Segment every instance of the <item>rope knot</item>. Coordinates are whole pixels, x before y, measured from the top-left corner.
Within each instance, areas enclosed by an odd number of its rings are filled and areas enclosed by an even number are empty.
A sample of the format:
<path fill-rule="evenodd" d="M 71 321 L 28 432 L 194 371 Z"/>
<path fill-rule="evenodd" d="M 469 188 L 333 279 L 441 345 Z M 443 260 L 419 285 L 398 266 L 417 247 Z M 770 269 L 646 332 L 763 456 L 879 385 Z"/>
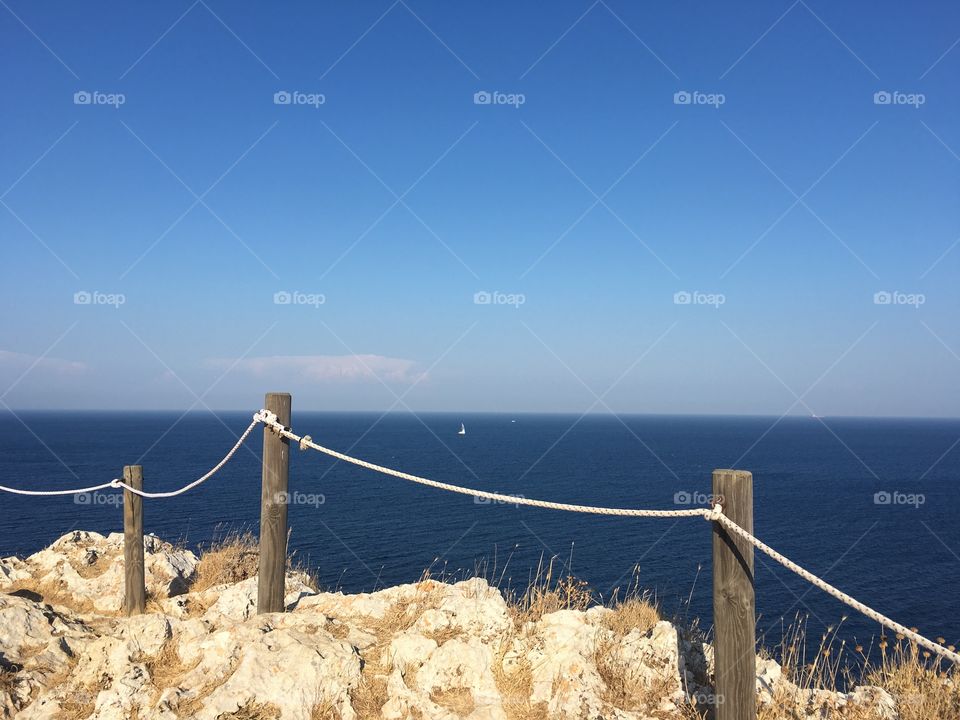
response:
<path fill-rule="evenodd" d="M 122 482 L 119 478 L 114 478 L 109 482 L 110 487 L 118 489 L 122 488 Z"/>
<path fill-rule="evenodd" d="M 257 422 L 261 422 L 269 426 L 275 426 L 279 424 L 276 414 L 265 409 L 262 409 L 254 414 L 253 419 Z"/>
<path fill-rule="evenodd" d="M 717 521 L 723 514 L 723 508 L 720 503 L 716 503 L 707 513 L 704 518 L 709 521 Z"/>
<path fill-rule="evenodd" d="M 300 438 L 299 444 L 299 449 L 302 451 L 309 449 L 309 445 L 312 441 L 312 437 L 309 435 L 305 435 Z"/>

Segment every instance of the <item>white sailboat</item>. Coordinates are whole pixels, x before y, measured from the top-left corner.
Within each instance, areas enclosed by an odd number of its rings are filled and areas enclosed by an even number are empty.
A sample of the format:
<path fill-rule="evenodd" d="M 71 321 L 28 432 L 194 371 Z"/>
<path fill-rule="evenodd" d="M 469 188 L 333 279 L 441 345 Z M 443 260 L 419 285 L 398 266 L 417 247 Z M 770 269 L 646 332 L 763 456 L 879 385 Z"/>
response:
<path fill-rule="evenodd" d="M 465 435 L 466 433 L 465 427 L 463 423 L 461 423 L 461 426 L 457 434 L 460 435 Z"/>

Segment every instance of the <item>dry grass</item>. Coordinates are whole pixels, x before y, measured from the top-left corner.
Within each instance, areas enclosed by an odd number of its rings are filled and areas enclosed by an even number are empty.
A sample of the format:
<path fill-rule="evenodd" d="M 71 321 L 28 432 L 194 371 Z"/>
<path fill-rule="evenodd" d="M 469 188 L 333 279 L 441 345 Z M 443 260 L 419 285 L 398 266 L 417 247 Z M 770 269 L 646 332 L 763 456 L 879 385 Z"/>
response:
<path fill-rule="evenodd" d="M 370 622 L 369 628 L 378 639 L 378 646 L 386 644 L 395 636 L 411 628 L 427 609 L 434 609 L 438 607 L 444 592 L 444 586 L 439 582 L 429 579 L 423 579 L 418 583 L 414 597 L 407 601 L 394 602 L 384 613 L 382 617 L 374 619 Z"/>
<path fill-rule="evenodd" d="M 469 688 L 453 688 L 442 690 L 434 689 L 429 696 L 432 701 L 438 705 L 448 710 L 459 717 L 465 717 L 472 713 L 476 706 Z"/>
<path fill-rule="evenodd" d="M 189 699 L 181 702 L 176 708 L 177 716 L 186 718 L 195 716 L 202 707 L 205 700 L 218 688 L 225 684 L 235 672 L 239 664 L 239 658 L 232 658 L 230 666 L 222 676 L 212 679 L 197 689 L 196 693 Z"/>
<path fill-rule="evenodd" d="M 261 704 L 248 702 L 233 713 L 226 713 L 218 715 L 217 720 L 279 720 L 281 713 L 280 709 L 275 705 L 267 703 Z"/>
<path fill-rule="evenodd" d="M 358 720 L 371 720 L 381 717 L 381 710 L 389 698 L 387 691 L 387 681 L 385 676 L 369 672 L 364 667 L 364 671 L 361 675 L 358 685 L 350 690 L 349 695 L 351 705 L 357 716 Z"/>
<path fill-rule="evenodd" d="M 88 550 L 88 561 L 81 564 L 71 564 L 81 578 L 88 579 L 92 579 L 103 575 L 114 563 L 121 562 L 121 556 L 115 555 L 111 558 L 104 554 L 95 554 L 91 557 L 92 550 Z"/>
<path fill-rule="evenodd" d="M 599 675 L 604 684 L 602 699 L 614 707 L 628 711 L 641 712 L 647 715 L 656 716 L 657 709 L 664 699 L 677 690 L 676 682 L 669 671 L 650 679 L 639 673 L 635 663 L 624 659 L 619 639 L 607 636 L 597 640 L 593 657 Z"/>
<path fill-rule="evenodd" d="M 461 633 L 460 629 L 452 625 L 448 625 L 443 627 L 435 629 L 431 631 L 424 632 L 423 635 L 437 643 L 438 647 L 451 640 L 459 636 Z"/>
<path fill-rule="evenodd" d="M 940 659 L 931 660 L 929 652 L 919 650 L 918 645 L 900 640 L 890 649 L 886 641 L 881 640 L 881 660 L 877 665 L 867 667 L 866 682 L 885 688 L 896 699 L 901 720 L 927 720 L 934 717 L 940 720 L 960 720 L 960 680 L 955 669 L 944 669 Z M 945 643 L 941 637 L 938 642 Z"/>
<path fill-rule="evenodd" d="M 617 637 L 624 637 L 635 629 L 639 629 L 642 633 L 648 632 L 661 619 L 657 608 L 645 597 L 629 597 L 625 600 L 610 607 L 611 612 L 603 616 L 601 623 Z"/>
<path fill-rule="evenodd" d="M 176 680 L 197 666 L 200 661 L 200 656 L 192 663 L 185 663 L 179 654 L 177 638 L 173 637 L 167 640 L 155 656 L 146 658 L 144 663 L 150 675 L 152 684 L 160 691 L 176 685 Z"/>
<path fill-rule="evenodd" d="M 342 716 L 334 702 L 330 700 L 321 700 L 314 703 L 311 708 L 310 715 L 310 720 L 342 720 Z"/>
<path fill-rule="evenodd" d="M 531 700 L 533 689 L 533 668 L 529 659 L 525 656 L 513 658 L 511 663 L 507 661 L 507 653 L 513 644 L 512 637 L 502 639 L 492 670 L 496 686 L 500 695 L 504 712 L 509 720 L 547 720 L 547 704 L 543 702 L 533 704 Z"/>
<path fill-rule="evenodd" d="M 545 567 L 541 558 L 535 574 L 523 592 L 518 594 L 510 591 L 504 593 L 510 611 L 515 623 L 518 628 L 531 621 L 537 621 L 547 614 L 561 610 L 584 610 L 594 603 L 593 595 L 586 582 L 569 575 L 556 578 L 554 571 L 555 559 L 551 559 Z"/>
<path fill-rule="evenodd" d="M 15 672 L 4 668 L 0 668 L 0 695 L 4 695 L 12 697 L 16 689 L 18 680 Z"/>
<path fill-rule="evenodd" d="M 872 685 L 884 689 L 893 697 L 900 720 L 960 720 L 960 685 L 956 670 L 950 667 L 944 668 L 939 660 L 898 636 L 892 647 L 887 639 L 882 637 L 879 642 L 880 660 L 875 663 L 870 661 L 871 651 L 858 645 L 851 649 L 837 636 L 843 621 L 822 634 L 816 651 L 807 652 L 805 621 L 798 617 L 784 633 L 778 653 L 784 676 L 799 687 L 799 693 L 780 688 L 775 694 L 772 703 L 765 707 L 758 706 L 758 720 L 792 720 L 804 717 L 803 708 L 814 708 L 822 720 L 881 720 L 882 716 L 874 707 L 865 705 L 827 706 L 810 700 L 811 690 L 825 690 L 833 692 L 856 685 Z"/>
<path fill-rule="evenodd" d="M 63 582 L 55 580 L 45 581 L 30 577 L 17 581 L 3 592 L 12 595 L 20 591 L 25 591 L 41 597 L 42 602 L 54 606 L 60 606 L 77 614 L 90 614 L 96 612 L 102 615 L 118 615 L 120 611 L 119 607 L 112 613 L 96 611 L 92 601 L 85 598 L 77 599 L 67 591 Z"/>
<path fill-rule="evenodd" d="M 190 587 L 190 592 L 199 592 L 218 585 L 237 583 L 257 575 L 259 562 L 259 548 L 258 541 L 250 531 L 245 532 L 231 532 L 202 549 L 196 572 Z"/>
<path fill-rule="evenodd" d="M 94 714 L 97 695 L 109 686 L 109 680 L 103 675 L 97 682 L 90 683 L 74 691 L 68 692 L 60 702 L 59 709 L 51 720 L 85 720 Z"/>
<path fill-rule="evenodd" d="M 200 556 L 196 571 L 189 588 L 189 592 L 199 592 L 218 585 L 233 584 L 257 576 L 259 569 L 259 539 L 250 531 L 232 530 L 208 544 L 199 548 Z M 316 592 L 319 588 L 318 576 L 292 554 L 288 559 L 287 570 L 302 573 L 304 584 Z"/>

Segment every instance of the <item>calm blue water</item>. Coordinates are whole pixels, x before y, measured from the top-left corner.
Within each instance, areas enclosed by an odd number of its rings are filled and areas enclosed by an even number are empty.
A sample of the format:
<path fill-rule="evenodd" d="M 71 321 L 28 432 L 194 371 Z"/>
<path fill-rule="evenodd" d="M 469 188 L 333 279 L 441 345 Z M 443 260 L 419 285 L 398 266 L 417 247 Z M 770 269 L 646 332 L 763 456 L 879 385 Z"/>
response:
<path fill-rule="evenodd" d="M 924 420 L 827 419 L 832 433 L 814 419 L 786 418 L 770 431 L 774 418 L 624 416 L 584 418 L 554 415 L 397 415 L 296 413 L 293 426 L 324 444 L 412 473 L 486 489 L 574 503 L 672 509 L 677 491 L 709 493 L 711 469 L 735 465 L 755 473 L 755 533 L 781 552 L 881 611 L 929 635 L 960 644 L 960 522 L 960 444 L 960 421 Z M 483 558 L 508 582 L 522 586 L 542 555 L 553 556 L 603 594 L 628 583 L 637 564 L 641 582 L 672 612 L 691 596 L 689 612 L 711 623 L 710 526 L 701 519 L 659 520 L 606 518 L 485 504 L 333 462 L 322 455 L 293 450 L 290 491 L 324 494 L 325 503 L 290 507 L 291 548 L 317 570 L 323 584 L 355 592 L 417 579 L 425 567 L 472 571 Z M 189 414 L 177 423 L 178 414 L 22 413 L 0 416 L 0 476 L 7 485 L 54 488 L 99 483 L 116 476 L 124 464 L 142 462 L 147 489 L 172 489 L 196 477 L 217 462 L 249 421 L 248 413 Z M 257 430 L 249 443 L 218 476 L 189 495 L 145 504 L 146 529 L 166 538 L 201 544 L 227 527 L 257 529 L 262 431 Z M 122 530 L 122 511 L 117 505 L 77 505 L 72 498 L 30 499 L 1 494 L 0 554 L 28 554 L 75 528 L 106 532 Z M 776 639 L 781 617 L 807 614 L 814 635 L 846 614 L 844 607 L 760 555 L 756 556 L 759 627 Z M 874 504 L 875 492 L 923 494 L 923 505 Z M 867 640 L 879 627 L 852 615 L 843 636 Z M 469 434 L 455 435 L 462 419 Z"/>

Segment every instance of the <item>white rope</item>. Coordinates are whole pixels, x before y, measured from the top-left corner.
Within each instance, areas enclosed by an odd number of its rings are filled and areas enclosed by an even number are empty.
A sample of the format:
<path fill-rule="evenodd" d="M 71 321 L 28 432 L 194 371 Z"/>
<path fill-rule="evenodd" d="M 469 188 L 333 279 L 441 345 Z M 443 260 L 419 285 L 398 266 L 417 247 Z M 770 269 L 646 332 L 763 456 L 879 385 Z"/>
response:
<path fill-rule="evenodd" d="M 286 428 L 276 420 L 276 416 L 266 411 L 261 411 L 262 422 L 281 435 L 299 444 L 301 449 L 310 448 L 338 459 L 361 467 L 423 485 L 457 493 L 509 504 L 522 505 L 556 510 L 614 516 L 647 517 L 669 518 L 674 517 L 705 517 L 712 511 L 708 509 L 700 508 L 681 510 L 650 510 L 596 507 L 539 500 L 467 488 L 441 482 L 399 471 L 356 458 L 316 444 L 308 435 L 300 436 Z"/>
<path fill-rule="evenodd" d="M 309 448 L 354 465 L 430 487 L 511 504 L 574 512 L 619 516 L 668 518 L 673 517 L 702 517 L 707 520 L 717 522 L 731 532 L 740 537 L 785 567 L 832 596 L 880 624 L 960 666 L 960 654 L 926 638 L 853 598 L 787 558 L 764 543 L 723 514 L 722 504 L 717 503 L 711 508 L 696 508 L 684 510 L 648 510 L 598 507 L 552 502 L 478 490 L 435 481 L 368 462 L 322 446 L 312 441 L 309 435 L 299 436 L 279 423 L 275 414 L 262 409 L 255 417 L 282 436 L 298 443 L 301 450 Z"/>
<path fill-rule="evenodd" d="M 0 485 L 0 491 L 18 495 L 31 496 L 52 496 L 82 494 L 89 493 L 113 487 L 112 481 L 110 482 L 85 488 L 62 490 L 24 490 Z"/>
<path fill-rule="evenodd" d="M 133 488 L 121 479 L 115 479 L 107 483 L 89 487 L 63 490 L 24 490 L 0 485 L 0 491 L 27 496 L 48 496 L 85 494 L 107 489 L 124 489 L 145 498 L 170 498 L 184 493 L 198 486 L 213 476 L 232 458 L 253 430 L 257 424 L 263 421 L 262 413 L 257 413 L 248 427 L 241 435 L 236 443 L 221 461 L 203 476 L 179 489 L 174 491 L 153 493 Z"/>
<path fill-rule="evenodd" d="M 960 654 L 928 639 L 911 629 L 904 626 L 843 592 L 787 558 L 761 541 L 727 517 L 721 514 L 715 519 L 728 530 L 745 540 L 785 567 L 830 595 L 891 630 L 908 638 L 920 646 L 948 659 L 960 667 Z"/>

